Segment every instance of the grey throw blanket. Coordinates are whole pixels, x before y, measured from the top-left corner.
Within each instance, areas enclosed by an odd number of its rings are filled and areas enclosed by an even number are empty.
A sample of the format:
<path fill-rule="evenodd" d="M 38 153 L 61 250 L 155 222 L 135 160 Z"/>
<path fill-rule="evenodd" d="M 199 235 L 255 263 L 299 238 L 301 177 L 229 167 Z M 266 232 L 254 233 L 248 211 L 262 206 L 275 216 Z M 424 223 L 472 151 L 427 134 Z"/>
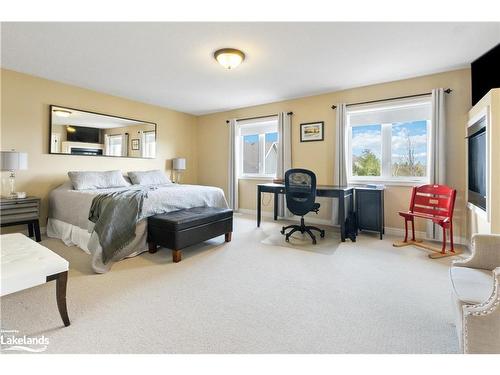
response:
<path fill-rule="evenodd" d="M 144 190 L 127 190 L 96 195 L 93 199 L 89 214 L 89 220 L 95 223 L 94 230 L 98 235 L 100 244 L 102 249 L 102 259 L 104 264 L 108 263 L 118 251 L 122 249 L 136 237 L 135 231 L 137 222 L 141 216 L 144 199 L 148 192 Z"/>

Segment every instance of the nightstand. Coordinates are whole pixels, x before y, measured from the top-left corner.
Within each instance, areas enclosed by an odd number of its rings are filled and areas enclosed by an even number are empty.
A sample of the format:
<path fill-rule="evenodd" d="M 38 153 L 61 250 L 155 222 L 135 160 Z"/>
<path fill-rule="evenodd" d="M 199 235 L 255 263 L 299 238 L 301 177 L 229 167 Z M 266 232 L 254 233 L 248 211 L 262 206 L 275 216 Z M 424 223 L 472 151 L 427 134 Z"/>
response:
<path fill-rule="evenodd" d="M 18 199 L 0 198 L 0 227 L 28 224 L 29 237 L 35 236 L 37 242 L 41 241 L 39 222 L 40 202 L 40 198 L 34 197 L 27 197 Z"/>

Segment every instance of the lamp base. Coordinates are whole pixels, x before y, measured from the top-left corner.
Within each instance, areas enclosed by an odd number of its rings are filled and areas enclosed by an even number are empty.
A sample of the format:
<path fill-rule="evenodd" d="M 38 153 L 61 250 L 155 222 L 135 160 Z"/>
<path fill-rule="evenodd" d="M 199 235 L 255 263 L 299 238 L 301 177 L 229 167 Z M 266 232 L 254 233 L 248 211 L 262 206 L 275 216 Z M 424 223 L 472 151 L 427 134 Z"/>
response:
<path fill-rule="evenodd" d="M 174 173 L 174 180 L 173 182 L 177 184 L 180 184 L 181 183 L 181 179 L 182 173 L 180 170 L 175 170 Z"/>

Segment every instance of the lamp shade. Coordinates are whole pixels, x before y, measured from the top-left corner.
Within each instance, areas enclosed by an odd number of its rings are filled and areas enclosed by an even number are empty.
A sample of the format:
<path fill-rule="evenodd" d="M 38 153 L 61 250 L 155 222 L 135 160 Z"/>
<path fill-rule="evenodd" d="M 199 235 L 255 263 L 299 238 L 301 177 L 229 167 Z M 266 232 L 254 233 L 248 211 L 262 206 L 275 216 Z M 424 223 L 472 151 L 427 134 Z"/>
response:
<path fill-rule="evenodd" d="M 4 171 L 20 170 L 24 170 L 28 168 L 27 157 L 27 153 L 20 152 L 14 151 L 1 151 L 1 170 Z"/>
<path fill-rule="evenodd" d="M 186 168 L 186 159 L 184 158 L 174 158 L 172 162 L 173 168 L 175 170 L 185 170 Z"/>

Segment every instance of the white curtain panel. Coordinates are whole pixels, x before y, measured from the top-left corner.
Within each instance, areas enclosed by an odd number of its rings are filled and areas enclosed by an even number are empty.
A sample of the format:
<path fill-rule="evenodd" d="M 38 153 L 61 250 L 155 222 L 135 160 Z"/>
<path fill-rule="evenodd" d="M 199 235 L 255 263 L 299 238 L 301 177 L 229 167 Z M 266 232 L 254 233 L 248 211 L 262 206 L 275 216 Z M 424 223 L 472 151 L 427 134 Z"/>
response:
<path fill-rule="evenodd" d="M 431 136 L 431 158 L 430 179 L 430 183 L 435 184 L 446 184 L 446 175 L 445 167 L 446 155 L 445 151 L 446 129 L 445 106 L 445 93 L 443 88 L 432 89 L 432 113 Z M 439 240 L 442 239 L 442 234 L 440 228 L 435 226 L 432 222 L 427 222 L 426 234 L 427 238 Z"/>
<path fill-rule="evenodd" d="M 122 156 L 128 156 L 129 144 L 129 135 L 126 133 L 125 132 L 122 136 Z"/>
<path fill-rule="evenodd" d="M 142 157 L 146 157 L 146 135 L 144 131 L 140 131 L 140 152 Z"/>
<path fill-rule="evenodd" d="M 336 104 L 336 137 L 334 155 L 334 185 L 341 185 L 339 186 L 347 185 L 346 143 L 347 131 L 347 108 L 346 104 Z M 332 199 L 332 225 L 338 225 L 338 199 Z"/>
<path fill-rule="evenodd" d="M 110 139 L 108 134 L 105 134 L 104 137 L 104 155 L 109 155 L 110 151 Z"/>
<path fill-rule="evenodd" d="M 238 167 L 237 156 L 238 144 L 237 140 L 238 134 L 238 125 L 236 119 L 231 119 L 229 122 L 229 144 L 228 167 L 228 203 L 231 209 L 236 211 L 238 208 Z"/>
<path fill-rule="evenodd" d="M 285 173 L 287 170 L 291 168 L 291 115 L 288 115 L 287 112 L 282 112 L 278 114 L 278 146 L 277 169 L 277 178 L 284 179 Z M 286 200 L 284 194 L 279 194 L 278 211 L 278 216 L 283 217 L 288 217 L 292 215 L 286 207 Z"/>

